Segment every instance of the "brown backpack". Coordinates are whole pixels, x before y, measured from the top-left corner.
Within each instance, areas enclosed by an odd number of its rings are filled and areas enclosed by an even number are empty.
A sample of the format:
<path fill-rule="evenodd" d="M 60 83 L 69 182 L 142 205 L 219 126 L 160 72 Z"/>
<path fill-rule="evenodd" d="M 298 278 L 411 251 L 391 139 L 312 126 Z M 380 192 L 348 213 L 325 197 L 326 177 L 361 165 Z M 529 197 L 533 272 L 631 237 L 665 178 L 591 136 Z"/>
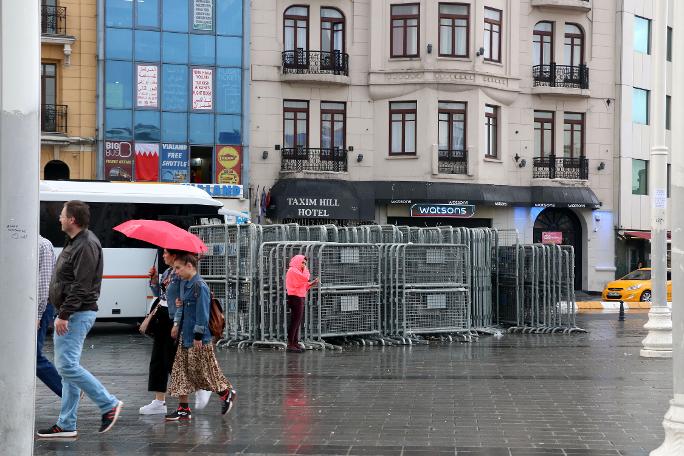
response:
<path fill-rule="evenodd" d="M 210 289 L 210 312 L 208 324 L 209 329 L 214 339 L 217 340 L 223 336 L 225 321 L 224 311 L 219 299 L 215 298 L 213 293 Z M 199 283 L 196 283 L 194 292 L 196 300 L 199 296 Z"/>

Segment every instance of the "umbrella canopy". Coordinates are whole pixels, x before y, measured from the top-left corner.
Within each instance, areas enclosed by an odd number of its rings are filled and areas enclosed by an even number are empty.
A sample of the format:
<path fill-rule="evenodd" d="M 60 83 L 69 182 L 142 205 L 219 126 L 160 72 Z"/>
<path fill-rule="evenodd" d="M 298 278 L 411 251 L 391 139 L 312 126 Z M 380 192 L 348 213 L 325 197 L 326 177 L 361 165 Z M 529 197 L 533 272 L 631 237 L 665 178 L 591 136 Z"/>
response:
<path fill-rule="evenodd" d="M 170 249 L 181 250 L 194 253 L 206 253 L 208 249 L 204 242 L 195 235 L 172 224 L 164 221 L 152 220 L 130 220 L 112 228 L 130 238 L 141 240 L 163 248 Z"/>

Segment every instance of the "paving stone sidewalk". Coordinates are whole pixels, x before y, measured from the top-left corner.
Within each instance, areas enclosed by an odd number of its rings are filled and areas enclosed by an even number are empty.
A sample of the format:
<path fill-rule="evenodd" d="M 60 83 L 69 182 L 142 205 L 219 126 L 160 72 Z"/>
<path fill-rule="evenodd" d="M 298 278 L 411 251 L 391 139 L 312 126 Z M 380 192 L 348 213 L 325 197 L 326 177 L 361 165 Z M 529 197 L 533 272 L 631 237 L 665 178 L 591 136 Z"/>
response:
<path fill-rule="evenodd" d="M 341 352 L 317 351 L 297 355 L 279 351 L 227 350 L 218 352 L 220 363 L 240 394 L 234 411 L 222 418 L 216 397 L 205 410 L 194 412 L 191 423 L 164 423 L 162 416 L 138 416 L 138 408 L 152 400 L 146 389 L 151 342 L 122 325 L 97 325 L 86 342 L 82 362 L 125 403 L 122 417 L 110 433 L 98 436 L 99 412 L 87 398 L 79 410 L 79 439 L 73 442 L 35 441 L 35 455 L 203 455 L 258 454 L 420 456 L 436 455 L 479 456 L 623 456 L 646 455 L 664 440 L 661 422 L 672 394 L 671 360 L 643 360 L 638 356 L 647 313 L 629 313 L 625 322 L 617 322 L 617 314 L 580 314 L 577 323 L 591 332 L 585 335 L 506 335 L 500 338 L 486 336 L 473 343 L 440 343 L 423 346 L 349 348 Z M 56 397 L 39 381 L 36 410 L 36 427 L 53 425 L 60 408 Z M 52 345 L 47 343 L 46 353 L 51 354 Z"/>

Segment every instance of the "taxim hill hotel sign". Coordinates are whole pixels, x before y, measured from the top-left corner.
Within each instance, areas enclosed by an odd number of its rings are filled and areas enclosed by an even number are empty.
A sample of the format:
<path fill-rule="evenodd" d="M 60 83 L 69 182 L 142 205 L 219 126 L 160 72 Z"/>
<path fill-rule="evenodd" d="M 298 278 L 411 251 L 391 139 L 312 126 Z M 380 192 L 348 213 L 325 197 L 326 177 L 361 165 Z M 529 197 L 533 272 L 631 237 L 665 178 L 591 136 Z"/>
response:
<path fill-rule="evenodd" d="M 474 216 L 475 212 L 475 205 L 443 204 L 415 204 L 411 206 L 411 217 L 432 217 L 455 218 L 470 218 Z"/>

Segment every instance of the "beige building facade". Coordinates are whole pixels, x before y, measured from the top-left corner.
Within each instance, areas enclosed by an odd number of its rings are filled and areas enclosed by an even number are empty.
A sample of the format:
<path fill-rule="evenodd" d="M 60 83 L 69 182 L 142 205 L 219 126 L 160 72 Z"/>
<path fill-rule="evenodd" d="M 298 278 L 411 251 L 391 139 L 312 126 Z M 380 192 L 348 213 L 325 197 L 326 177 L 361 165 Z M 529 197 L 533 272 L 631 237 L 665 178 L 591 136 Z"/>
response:
<path fill-rule="evenodd" d="M 613 167 L 616 117 L 615 38 L 617 1 L 555 0 L 497 0 L 452 2 L 396 0 L 323 1 L 254 0 L 251 17 L 251 189 L 269 194 L 252 209 L 273 221 L 352 224 L 370 222 L 423 226 L 446 225 L 516 229 L 525 242 L 569 243 L 576 247 L 576 288 L 598 291 L 614 274 Z"/>
<path fill-rule="evenodd" d="M 47 179 L 94 179 L 96 160 L 96 92 L 97 70 L 96 47 L 97 39 L 96 0 L 42 0 L 41 71 L 41 177 Z"/>

